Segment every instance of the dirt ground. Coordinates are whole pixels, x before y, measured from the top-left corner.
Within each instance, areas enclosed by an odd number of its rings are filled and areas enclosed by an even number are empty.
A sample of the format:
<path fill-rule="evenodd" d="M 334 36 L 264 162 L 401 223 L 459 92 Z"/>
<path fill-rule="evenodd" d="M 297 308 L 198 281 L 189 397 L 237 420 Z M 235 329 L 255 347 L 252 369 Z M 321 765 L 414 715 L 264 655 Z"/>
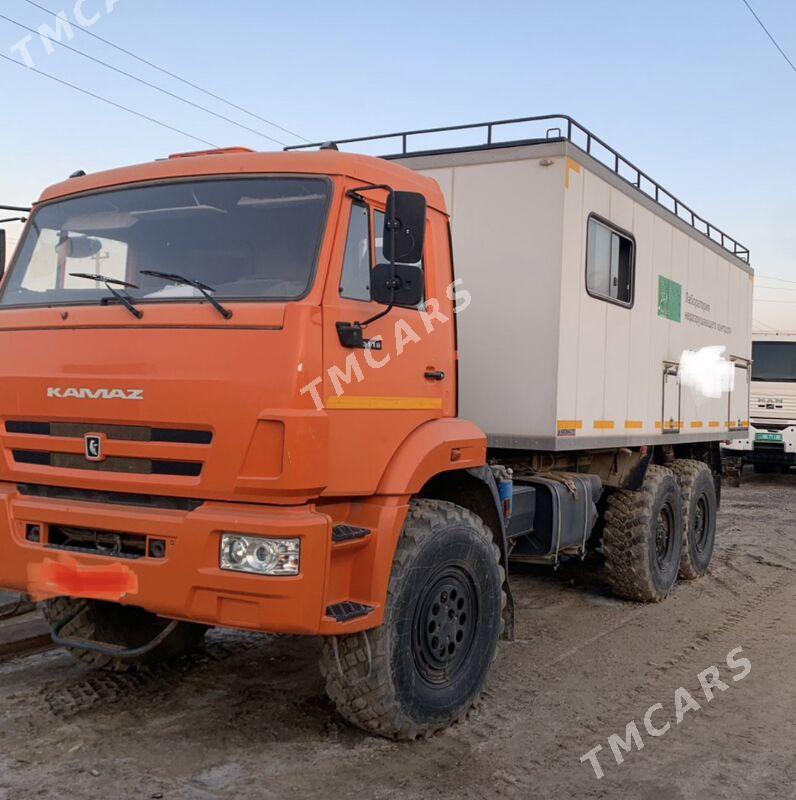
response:
<path fill-rule="evenodd" d="M 87 672 L 57 650 L 0 664 L 0 798 L 283 798 L 295 797 L 418 798 L 572 797 L 581 798 L 796 798 L 796 476 L 748 476 L 740 489 L 726 488 L 719 523 L 720 537 L 712 574 L 699 582 L 679 585 L 667 603 L 643 607 L 613 599 L 595 574 L 580 567 L 554 573 L 529 567 L 514 573 L 517 641 L 502 644 L 482 704 L 469 721 L 429 741 L 400 744 L 366 736 L 342 723 L 325 699 L 317 664 L 319 641 L 215 632 L 199 655 L 159 672 L 129 677 Z M 643 735 L 644 750 L 627 753 L 618 766 L 606 741 L 635 718 Z M 713 664 L 730 687 L 707 705 L 696 676 Z M 752 662 L 752 672 L 742 681 L 734 682 L 724 660 L 738 646 Z M 677 688 L 686 687 L 701 706 L 675 725 L 674 699 Z M 664 705 L 654 718 L 660 728 L 669 717 L 673 727 L 655 739 L 644 733 L 643 714 L 656 702 Z M 601 781 L 580 757 L 600 743 Z"/>

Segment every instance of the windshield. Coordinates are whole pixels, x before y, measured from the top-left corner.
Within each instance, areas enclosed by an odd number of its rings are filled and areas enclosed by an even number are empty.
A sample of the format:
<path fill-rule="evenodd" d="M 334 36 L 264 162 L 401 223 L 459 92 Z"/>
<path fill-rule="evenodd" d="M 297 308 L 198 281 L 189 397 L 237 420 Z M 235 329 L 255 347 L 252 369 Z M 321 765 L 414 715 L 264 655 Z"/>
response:
<path fill-rule="evenodd" d="M 753 342 L 753 353 L 752 380 L 757 381 L 782 382 L 796 382 L 796 342 Z"/>
<path fill-rule="evenodd" d="M 324 178 L 270 177 L 251 179 L 203 180 L 104 192 L 45 205 L 35 213 L 0 300 L 0 306 L 98 303 L 109 295 L 103 284 L 70 275 L 75 272 L 100 275 L 137 285 L 127 290 L 135 302 L 182 299 L 203 299 L 199 289 L 160 277 L 142 275 L 145 269 L 169 273 L 202 282 L 215 289 L 214 297 L 232 299 L 297 299 L 309 289 L 319 252 L 331 184 Z"/>

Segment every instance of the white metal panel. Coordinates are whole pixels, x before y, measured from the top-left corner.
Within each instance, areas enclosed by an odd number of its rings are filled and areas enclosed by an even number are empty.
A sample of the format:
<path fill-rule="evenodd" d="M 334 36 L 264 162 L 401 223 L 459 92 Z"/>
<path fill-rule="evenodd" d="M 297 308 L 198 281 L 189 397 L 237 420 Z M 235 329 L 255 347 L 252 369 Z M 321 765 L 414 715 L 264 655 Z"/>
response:
<path fill-rule="evenodd" d="M 517 162 L 465 165 L 439 170 L 422 170 L 430 177 L 439 178 L 451 211 L 456 275 L 473 298 L 470 306 L 457 317 L 459 361 L 459 415 L 472 420 L 493 436 L 533 435 L 534 430 L 549 433 L 554 427 L 562 225 L 563 162 L 543 167 L 538 159 Z"/>
<path fill-rule="evenodd" d="M 629 334 L 627 405 L 626 417 L 621 422 L 626 432 L 636 435 L 656 433 L 655 422 L 657 416 L 649 388 L 659 380 L 661 358 L 656 354 L 652 354 L 651 332 L 653 319 L 657 316 L 657 277 L 653 270 L 653 248 L 649 246 L 639 246 L 639 243 L 653 243 L 655 216 L 645 208 L 638 206 L 634 209 L 633 230 L 636 241 L 635 264 L 634 314 L 629 315 Z"/>
<path fill-rule="evenodd" d="M 634 316 L 633 309 L 606 302 L 605 368 L 603 378 L 603 417 L 599 423 L 604 426 L 599 431 L 624 435 L 625 423 L 628 418 L 628 403 L 630 368 L 630 337 L 631 321 Z M 634 234 L 634 203 L 629 197 L 615 188 L 611 186 L 609 219 L 616 227 Z"/>
<path fill-rule="evenodd" d="M 576 212 L 567 215 L 567 225 L 564 231 L 564 238 L 581 235 L 582 249 L 576 260 L 562 266 L 563 271 L 578 274 L 580 286 L 576 295 L 570 299 L 580 305 L 577 349 L 574 355 L 577 364 L 576 421 L 581 425 L 578 435 L 594 434 L 594 421 L 604 419 L 604 381 L 607 353 L 607 324 L 609 304 L 588 295 L 585 285 L 586 244 L 587 238 L 585 233 L 589 213 L 595 213 L 605 218 L 611 218 L 610 186 L 582 168 L 579 179 L 583 190 L 577 194 L 578 181 L 573 179 L 567 194 L 567 203 L 571 200 Z M 571 358 L 573 354 L 561 352 L 560 357 L 564 359 Z"/>
<path fill-rule="evenodd" d="M 581 323 L 581 297 L 584 291 L 585 271 L 572 265 L 585 264 L 586 240 L 586 226 L 578 224 L 582 216 L 584 184 L 580 167 L 576 162 L 568 162 L 564 157 L 565 170 L 562 242 L 560 316 L 556 426 L 556 431 L 547 431 L 546 436 L 556 435 L 559 429 L 574 432 L 574 428 L 569 423 L 580 418 L 578 414 L 579 360 L 579 348 Z"/>

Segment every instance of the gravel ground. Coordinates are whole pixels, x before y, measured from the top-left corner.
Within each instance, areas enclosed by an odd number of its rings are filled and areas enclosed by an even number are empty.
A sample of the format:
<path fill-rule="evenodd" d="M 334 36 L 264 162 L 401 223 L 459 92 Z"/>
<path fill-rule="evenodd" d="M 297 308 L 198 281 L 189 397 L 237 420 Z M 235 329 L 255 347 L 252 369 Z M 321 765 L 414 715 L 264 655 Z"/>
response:
<path fill-rule="evenodd" d="M 169 668 L 130 677 L 87 672 L 57 650 L 0 664 L 0 799 L 37 798 L 285 798 L 294 797 L 419 798 L 573 797 L 580 798 L 796 798 L 796 695 L 792 664 L 796 645 L 796 474 L 746 477 L 741 488 L 726 488 L 719 521 L 720 541 L 710 577 L 681 586 L 661 605 L 639 606 L 612 598 L 597 574 L 580 567 L 552 572 L 529 567 L 514 573 L 518 639 L 502 644 L 483 701 L 469 721 L 427 741 L 398 744 L 366 736 L 342 723 L 326 700 L 317 666 L 318 640 L 216 632 L 200 654 Z M 611 733 L 623 734 L 630 720 L 638 722 L 644 748 L 626 754 L 618 766 L 607 743 Z M 729 687 L 708 704 L 696 676 L 714 664 Z M 724 660 L 738 646 L 752 662 L 752 672 L 736 683 Z M 701 706 L 675 724 L 675 691 L 684 686 Z M 669 717 L 673 727 L 655 739 L 644 732 L 643 715 L 654 703 L 662 703 L 653 720 L 660 728 Z M 599 744 L 603 779 L 580 757 Z"/>

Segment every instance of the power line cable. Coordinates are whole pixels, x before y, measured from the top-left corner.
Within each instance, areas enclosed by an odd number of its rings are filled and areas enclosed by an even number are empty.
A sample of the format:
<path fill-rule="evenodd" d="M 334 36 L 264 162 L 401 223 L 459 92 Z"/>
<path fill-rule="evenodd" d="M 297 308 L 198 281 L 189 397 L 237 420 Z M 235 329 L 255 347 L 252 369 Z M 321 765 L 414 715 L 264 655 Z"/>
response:
<path fill-rule="evenodd" d="M 761 321 L 757 319 L 753 318 L 753 325 L 757 325 L 762 327 L 767 328 L 772 332 L 777 332 L 777 329 L 768 324 Z"/>
<path fill-rule="evenodd" d="M 777 49 L 782 56 L 786 61 L 794 72 L 796 72 L 796 64 L 791 60 L 755 11 L 747 0 L 742 0 L 760 26 Z"/>
<path fill-rule="evenodd" d="M 53 43 L 104 67 L 195 108 L 205 112 L 213 116 L 257 135 L 279 145 L 286 146 L 286 143 L 228 117 L 180 96 L 170 91 L 126 71 L 116 67 L 79 49 L 54 39 L 46 37 Z M 0 13 L 0 18 L 22 29 L 38 35 L 39 31 Z"/>
<path fill-rule="evenodd" d="M 771 280 L 778 281 L 790 284 L 796 284 L 796 281 L 782 278 L 775 276 L 761 275 L 759 274 L 755 276 L 757 280 L 758 279 Z"/>
<path fill-rule="evenodd" d="M 262 116 L 172 72 L 96 34 L 75 22 L 70 22 L 70 24 L 93 38 L 172 78 L 229 106 L 309 144 L 309 139 Z M 58 19 L 58 15 L 49 9 L 33 0 L 23 0 L 31 5 Z"/>
<path fill-rule="evenodd" d="M 753 302 L 760 303 L 783 304 L 792 305 L 796 305 L 796 300 L 778 300 L 758 299 Z"/>
<path fill-rule="evenodd" d="M 219 145 L 152 117 L 123 105 L 48 73 L 34 67 L 30 67 L 0 52 L 0 58 L 23 69 L 31 71 L 88 96 L 169 130 L 180 134 L 214 148 L 218 149 Z"/>

